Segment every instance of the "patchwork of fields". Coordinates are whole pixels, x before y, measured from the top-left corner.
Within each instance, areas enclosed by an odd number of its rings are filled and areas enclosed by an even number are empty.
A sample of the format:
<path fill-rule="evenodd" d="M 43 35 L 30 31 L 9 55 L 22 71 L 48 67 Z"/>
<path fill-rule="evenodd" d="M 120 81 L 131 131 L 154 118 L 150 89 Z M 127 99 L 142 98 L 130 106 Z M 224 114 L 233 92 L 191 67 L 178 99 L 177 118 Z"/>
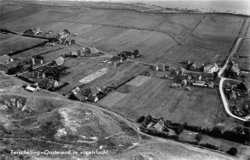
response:
<path fill-rule="evenodd" d="M 5 5 L 5 8 L 1 14 L 2 27 L 10 30 L 22 32 L 31 28 L 40 28 L 47 31 L 52 31 L 52 36 L 55 36 L 64 29 L 68 29 L 74 35 L 77 45 L 71 46 L 56 45 L 55 47 L 49 46 L 42 46 L 34 48 L 13 56 L 17 62 L 26 58 L 30 58 L 35 55 L 44 55 L 45 62 L 49 62 L 62 55 L 78 49 L 82 46 L 93 46 L 108 54 L 98 57 L 70 58 L 66 58 L 64 65 L 67 69 L 68 75 L 61 77 L 60 81 L 65 82 L 69 82 L 69 85 L 56 92 L 63 94 L 67 93 L 76 86 L 81 85 L 79 81 L 103 68 L 108 68 L 107 73 L 89 82 L 88 85 L 93 89 L 104 86 L 115 85 L 120 86 L 114 94 L 112 93 L 103 99 L 100 103 L 132 119 L 136 119 L 142 115 L 150 114 L 157 117 L 162 117 L 180 122 L 187 122 L 195 125 L 212 127 L 218 123 L 226 123 L 226 118 L 222 111 L 221 103 L 215 89 L 193 88 L 189 93 L 183 89 L 178 90 L 169 88 L 171 81 L 154 78 L 137 78 L 129 81 L 150 67 L 136 62 L 127 62 L 117 67 L 102 62 L 124 50 L 131 51 L 138 49 L 143 56 L 136 61 L 152 63 L 163 63 L 176 66 L 177 67 L 188 60 L 195 61 L 200 63 L 209 62 L 215 57 L 219 57 L 217 63 L 221 64 L 227 55 L 230 48 L 241 30 L 245 17 L 211 14 L 164 14 L 144 13 L 128 10 L 94 8 L 82 6 L 66 7 L 31 6 L 25 5 L 17 7 Z M 10 51 L 23 49 L 41 41 L 37 39 L 24 38 L 20 36 L 6 35 L 1 36 L 1 43 L 0 41 L 1 54 L 6 54 Z M 248 51 L 248 42 L 245 40 L 238 54 L 246 54 Z M 244 66 L 249 65 L 244 60 Z M 117 101 L 114 97 L 120 97 Z M 213 107 L 207 107 L 208 103 Z"/>
<path fill-rule="evenodd" d="M 228 127 L 226 123 L 233 123 L 224 115 L 221 103 L 220 104 L 219 96 L 216 89 L 211 89 L 196 87 L 192 87 L 191 91 L 186 91 L 184 88 L 180 89 L 176 89 L 170 88 L 171 82 L 170 80 L 165 80 L 156 78 L 152 78 L 140 86 L 132 86 L 130 81 L 125 85 L 121 87 L 118 91 L 122 92 L 123 90 L 127 91 L 125 96 L 121 100 L 121 96 L 117 96 L 117 99 L 112 93 L 99 102 L 101 105 L 105 105 L 113 110 L 122 114 L 134 120 L 141 116 L 150 114 L 155 117 L 164 117 L 165 119 L 169 119 L 173 121 L 182 123 L 186 122 L 193 125 L 202 127 L 207 126 L 209 129 L 219 124 Z M 134 78 L 132 82 L 137 79 L 139 78 Z M 106 103 L 111 101 L 113 103 Z"/>

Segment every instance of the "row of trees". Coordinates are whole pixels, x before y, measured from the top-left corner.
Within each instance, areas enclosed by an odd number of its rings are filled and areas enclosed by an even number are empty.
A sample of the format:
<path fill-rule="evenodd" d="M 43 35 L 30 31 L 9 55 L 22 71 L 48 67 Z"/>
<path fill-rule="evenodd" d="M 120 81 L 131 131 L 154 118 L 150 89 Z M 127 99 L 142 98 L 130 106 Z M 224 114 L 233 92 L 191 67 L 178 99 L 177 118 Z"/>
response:
<path fill-rule="evenodd" d="M 144 132 L 150 134 L 161 137 L 166 138 L 175 139 L 173 140 L 178 140 L 178 136 L 184 129 L 192 131 L 197 132 L 199 133 L 196 138 L 197 142 L 193 142 L 191 143 L 199 146 L 208 148 L 216 150 L 218 150 L 218 147 L 211 144 L 205 143 L 207 144 L 198 144 L 198 143 L 201 139 L 201 133 L 204 134 L 214 137 L 226 139 L 232 141 L 233 141 L 244 144 L 249 144 L 250 140 L 249 138 L 250 136 L 250 130 L 246 128 L 238 127 L 233 130 L 228 130 L 224 131 L 221 129 L 217 127 L 211 128 L 213 129 L 198 127 L 199 126 L 194 126 L 187 123 L 182 124 L 175 122 L 174 122 L 167 120 L 164 121 L 165 126 L 168 128 L 174 129 L 177 135 L 173 136 L 169 136 L 167 132 L 157 132 L 156 130 L 146 129 L 147 125 L 151 122 L 155 122 L 155 123 L 160 120 L 163 120 L 163 118 L 152 118 L 152 116 L 148 115 L 147 117 L 143 116 L 138 119 L 137 122 L 142 124 L 140 129 Z M 232 147 L 227 151 L 226 152 L 231 155 L 235 156 L 238 152 L 236 148 Z M 190 143 L 192 142 L 187 142 Z"/>

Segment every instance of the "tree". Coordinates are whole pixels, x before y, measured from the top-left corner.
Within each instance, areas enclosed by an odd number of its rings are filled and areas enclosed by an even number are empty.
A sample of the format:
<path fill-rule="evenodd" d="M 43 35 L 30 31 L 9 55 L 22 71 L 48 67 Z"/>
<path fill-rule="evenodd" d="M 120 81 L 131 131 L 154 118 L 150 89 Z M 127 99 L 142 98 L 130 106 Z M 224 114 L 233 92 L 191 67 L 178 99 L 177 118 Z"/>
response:
<path fill-rule="evenodd" d="M 180 123 L 176 128 L 175 130 L 176 134 L 181 134 L 179 133 L 183 132 L 183 127 Z"/>
<path fill-rule="evenodd" d="M 231 147 L 227 152 L 229 154 L 235 156 L 237 153 L 238 152 L 236 148 L 235 147 Z"/>
<path fill-rule="evenodd" d="M 195 138 L 198 142 L 199 141 L 202 139 L 202 135 L 199 133 L 198 133 Z"/>
<path fill-rule="evenodd" d="M 145 119 L 145 116 L 142 116 L 138 118 L 136 122 L 138 123 L 142 123 Z"/>

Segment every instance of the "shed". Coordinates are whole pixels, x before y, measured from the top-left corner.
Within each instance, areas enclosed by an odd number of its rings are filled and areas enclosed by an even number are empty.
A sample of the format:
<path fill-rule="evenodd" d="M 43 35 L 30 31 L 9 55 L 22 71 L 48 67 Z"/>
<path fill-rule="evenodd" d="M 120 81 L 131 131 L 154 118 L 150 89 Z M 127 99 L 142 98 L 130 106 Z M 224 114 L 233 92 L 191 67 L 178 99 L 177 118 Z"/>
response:
<path fill-rule="evenodd" d="M 203 81 L 197 80 L 193 82 L 193 85 L 196 86 L 202 86 L 202 87 L 206 86 L 205 81 Z"/>

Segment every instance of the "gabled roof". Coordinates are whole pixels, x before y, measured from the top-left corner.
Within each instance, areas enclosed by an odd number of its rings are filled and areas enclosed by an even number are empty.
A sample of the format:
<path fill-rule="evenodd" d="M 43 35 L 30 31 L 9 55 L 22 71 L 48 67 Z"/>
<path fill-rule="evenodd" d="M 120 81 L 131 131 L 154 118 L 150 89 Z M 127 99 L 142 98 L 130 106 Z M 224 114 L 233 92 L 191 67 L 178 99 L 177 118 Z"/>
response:
<path fill-rule="evenodd" d="M 99 50 L 94 47 L 90 47 L 89 50 L 90 48 L 90 54 L 94 54 L 99 53 Z"/>
<path fill-rule="evenodd" d="M 159 120 L 154 126 L 154 128 L 158 130 L 162 130 L 164 127 L 164 122 L 161 120 Z"/>
<path fill-rule="evenodd" d="M 55 62 L 57 66 L 59 66 L 63 65 L 64 61 L 64 58 L 62 56 L 58 58 L 53 61 Z"/>

